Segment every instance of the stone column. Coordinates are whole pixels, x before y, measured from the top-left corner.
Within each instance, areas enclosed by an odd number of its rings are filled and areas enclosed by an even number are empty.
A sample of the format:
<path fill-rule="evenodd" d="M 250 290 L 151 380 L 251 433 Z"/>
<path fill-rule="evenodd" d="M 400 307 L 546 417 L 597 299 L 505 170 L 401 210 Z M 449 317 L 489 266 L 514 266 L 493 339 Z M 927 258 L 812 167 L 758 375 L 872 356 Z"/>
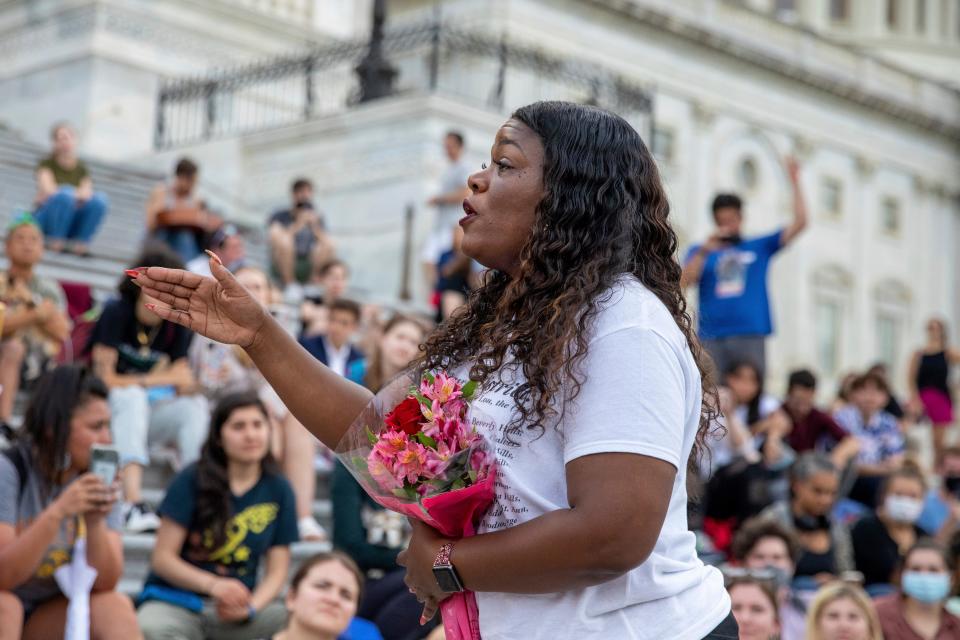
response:
<path fill-rule="evenodd" d="M 830 9 L 829 0 L 808 0 L 806 1 L 797 1 L 796 6 L 802 23 L 810 26 L 814 31 L 821 32 L 829 25 L 830 19 Z"/>
<path fill-rule="evenodd" d="M 869 272 L 870 253 L 876 241 L 876 226 L 878 222 L 878 195 L 876 186 L 876 166 L 873 159 L 858 155 L 856 161 L 858 182 L 854 190 L 853 202 L 860 204 L 859 209 L 851 212 L 852 226 L 856 240 L 851 249 L 852 258 L 849 262 L 853 276 L 853 285 L 851 291 L 851 339 L 845 347 L 845 357 L 842 362 L 864 365 L 874 356 L 875 334 L 871 288 L 872 276 Z"/>
<path fill-rule="evenodd" d="M 690 237 L 693 242 L 703 240 L 712 231 L 712 221 L 710 217 L 709 206 L 716 188 L 713 179 L 713 166 L 716 155 L 714 148 L 713 131 L 716 118 L 716 110 L 710 105 L 697 101 L 691 105 L 693 128 L 693 142 L 690 157 L 689 167 L 690 183 L 688 188 L 691 195 L 688 201 L 693 210 L 690 218 Z"/>

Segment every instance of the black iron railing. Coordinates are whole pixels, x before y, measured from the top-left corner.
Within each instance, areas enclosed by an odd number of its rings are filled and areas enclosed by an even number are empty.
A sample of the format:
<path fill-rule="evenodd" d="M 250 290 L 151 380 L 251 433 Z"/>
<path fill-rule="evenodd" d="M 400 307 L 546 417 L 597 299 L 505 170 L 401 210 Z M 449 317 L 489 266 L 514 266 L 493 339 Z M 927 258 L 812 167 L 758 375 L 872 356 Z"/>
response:
<path fill-rule="evenodd" d="M 581 60 L 564 57 L 504 38 L 434 23 L 389 30 L 379 44 L 385 57 L 396 72 L 392 79 L 392 93 L 434 92 L 454 96 L 476 105 L 500 111 L 542 99 L 561 99 L 595 104 L 614 110 L 632 122 L 643 134 L 650 134 L 652 103 L 650 95 L 643 86 L 609 69 Z M 361 100 L 362 93 L 357 69 L 371 48 L 369 40 L 338 43 L 305 54 L 210 74 L 204 78 L 179 79 L 163 83 L 158 97 L 155 145 L 160 150 L 202 141 L 285 126 L 344 111 Z"/>

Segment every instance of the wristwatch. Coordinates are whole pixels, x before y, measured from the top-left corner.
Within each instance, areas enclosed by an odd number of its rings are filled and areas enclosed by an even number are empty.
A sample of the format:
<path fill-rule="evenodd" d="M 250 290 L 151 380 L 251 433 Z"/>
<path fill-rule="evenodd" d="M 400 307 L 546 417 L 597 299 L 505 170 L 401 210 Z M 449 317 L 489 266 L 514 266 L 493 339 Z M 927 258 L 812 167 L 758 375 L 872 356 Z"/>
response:
<path fill-rule="evenodd" d="M 451 563 L 452 543 L 444 543 L 441 547 L 437 555 L 433 565 L 433 573 L 440 589 L 446 593 L 455 593 L 464 591 L 463 583 L 455 568 Z"/>

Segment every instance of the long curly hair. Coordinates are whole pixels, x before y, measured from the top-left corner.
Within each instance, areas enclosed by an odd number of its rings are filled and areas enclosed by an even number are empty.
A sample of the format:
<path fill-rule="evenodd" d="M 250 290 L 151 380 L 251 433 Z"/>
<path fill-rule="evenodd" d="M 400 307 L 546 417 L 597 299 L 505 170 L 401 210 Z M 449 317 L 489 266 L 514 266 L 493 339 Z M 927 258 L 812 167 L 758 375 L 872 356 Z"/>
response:
<path fill-rule="evenodd" d="M 197 530 L 211 533 L 213 548 L 219 547 L 225 540 L 227 535 L 226 526 L 234 515 L 231 498 L 228 473 L 228 460 L 221 436 L 223 428 L 235 411 L 249 407 L 256 407 L 262 414 L 265 421 L 269 421 L 269 415 L 265 407 L 254 391 L 233 393 L 225 396 L 218 402 L 212 413 L 209 432 L 196 465 L 197 482 L 196 511 L 195 521 Z M 261 462 L 261 472 L 265 475 L 278 475 L 280 471 L 269 449 Z"/>
<path fill-rule="evenodd" d="M 543 174 L 544 192 L 529 239 L 521 251 L 517 277 L 494 271 L 470 296 L 464 310 L 447 321 L 426 342 L 424 355 L 415 363 L 418 370 L 453 367 L 471 361 L 470 378 L 482 383 L 512 361 L 519 366 L 526 380 L 512 392 L 518 416 L 506 429 L 509 438 L 526 429 L 540 430 L 563 414 L 557 408 L 561 394 L 568 400 L 576 397 L 584 381 L 579 366 L 586 355 L 592 323 L 619 276 L 631 273 L 664 303 L 686 338 L 701 374 L 703 391 L 701 419 L 690 462 L 691 468 L 706 450 L 705 439 L 713 427 L 718 410 L 712 370 L 697 339 L 680 286 L 681 267 L 676 258 L 678 239 L 668 220 L 669 206 L 655 162 L 638 133 L 621 117 L 598 108 L 563 102 L 538 102 L 518 109 L 512 115 L 539 136 L 545 151 Z"/>

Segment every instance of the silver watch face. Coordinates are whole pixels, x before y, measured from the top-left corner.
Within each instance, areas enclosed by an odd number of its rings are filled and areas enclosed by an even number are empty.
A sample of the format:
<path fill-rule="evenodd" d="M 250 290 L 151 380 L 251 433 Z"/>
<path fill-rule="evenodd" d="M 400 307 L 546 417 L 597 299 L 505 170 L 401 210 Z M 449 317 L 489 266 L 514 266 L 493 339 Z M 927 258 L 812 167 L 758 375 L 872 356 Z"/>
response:
<path fill-rule="evenodd" d="M 438 585 L 443 592 L 448 593 L 453 593 L 463 591 L 463 588 L 457 575 L 452 566 L 433 567 L 433 572 Z"/>

